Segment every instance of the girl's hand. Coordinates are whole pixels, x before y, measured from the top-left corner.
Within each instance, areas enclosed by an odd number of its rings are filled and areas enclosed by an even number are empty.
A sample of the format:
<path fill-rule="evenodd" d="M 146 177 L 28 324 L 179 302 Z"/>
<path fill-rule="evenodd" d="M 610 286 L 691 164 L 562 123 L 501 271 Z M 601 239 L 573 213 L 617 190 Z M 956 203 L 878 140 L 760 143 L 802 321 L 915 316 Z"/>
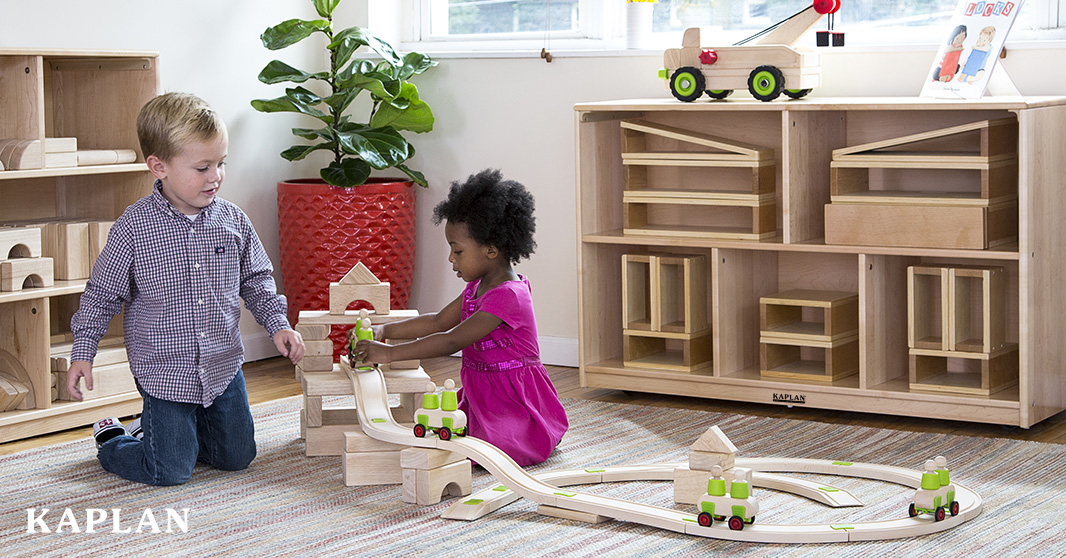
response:
<path fill-rule="evenodd" d="M 357 342 L 355 353 L 360 363 L 385 364 L 392 362 L 391 353 L 392 347 L 381 342 L 368 340 L 361 340 Z"/>

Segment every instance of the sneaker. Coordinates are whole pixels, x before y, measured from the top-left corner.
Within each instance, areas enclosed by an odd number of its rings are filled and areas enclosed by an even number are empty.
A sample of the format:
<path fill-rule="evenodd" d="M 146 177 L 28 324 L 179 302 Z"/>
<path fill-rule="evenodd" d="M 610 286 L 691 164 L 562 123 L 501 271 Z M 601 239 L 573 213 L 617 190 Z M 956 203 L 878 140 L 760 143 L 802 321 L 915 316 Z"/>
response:
<path fill-rule="evenodd" d="M 144 433 L 141 427 L 141 419 L 139 415 L 138 417 L 131 422 L 126 428 L 127 434 L 139 440 L 143 440 Z"/>
<path fill-rule="evenodd" d="M 108 441 L 118 436 L 127 434 L 127 432 L 118 418 L 111 417 L 96 422 L 93 426 L 93 435 L 96 442 L 97 448 L 99 448 Z"/>

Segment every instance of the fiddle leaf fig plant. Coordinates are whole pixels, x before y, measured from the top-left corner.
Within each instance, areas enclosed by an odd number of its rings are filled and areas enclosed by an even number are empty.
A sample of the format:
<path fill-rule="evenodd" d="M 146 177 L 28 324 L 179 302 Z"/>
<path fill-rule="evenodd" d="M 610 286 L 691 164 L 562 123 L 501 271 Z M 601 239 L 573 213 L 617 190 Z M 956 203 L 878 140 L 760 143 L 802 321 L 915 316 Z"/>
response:
<path fill-rule="evenodd" d="M 423 187 L 428 186 L 424 175 L 404 164 L 415 154 L 414 147 L 401 135 L 400 130 L 421 133 L 432 131 L 434 116 L 428 104 L 420 98 L 417 87 L 408 80 L 438 64 L 423 54 L 412 52 L 400 56 L 391 45 L 362 28 L 353 26 L 334 33 L 332 15 L 340 0 L 311 0 L 321 19 L 312 20 L 290 19 L 265 30 L 261 37 L 263 45 L 270 50 L 283 49 L 318 33 L 325 34 L 330 62 L 329 70 L 310 73 L 274 59 L 264 67 L 257 78 L 265 84 L 292 83 L 283 96 L 273 99 L 258 99 L 251 102 L 252 107 L 261 112 L 298 112 L 317 120 L 322 126 L 315 128 L 293 128 L 291 133 L 312 143 L 291 146 L 280 154 L 288 161 L 302 160 L 314 151 L 325 150 L 332 152 L 331 162 L 320 171 L 321 178 L 331 185 L 342 187 L 354 187 L 365 183 L 373 169 L 397 168 Z M 371 107 L 363 122 L 356 122 L 347 110 L 364 90 L 370 96 Z M 380 61 L 352 57 L 364 45 L 380 57 Z M 324 85 L 313 89 L 327 91 L 323 96 L 300 84 L 319 82 Z"/>

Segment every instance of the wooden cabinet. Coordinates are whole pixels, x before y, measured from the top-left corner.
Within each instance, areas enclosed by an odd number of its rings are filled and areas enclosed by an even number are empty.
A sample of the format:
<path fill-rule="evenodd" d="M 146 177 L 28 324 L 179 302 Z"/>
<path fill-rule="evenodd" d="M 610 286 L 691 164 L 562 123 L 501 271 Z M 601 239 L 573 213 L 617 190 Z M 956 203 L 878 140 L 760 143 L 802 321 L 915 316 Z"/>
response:
<path fill-rule="evenodd" d="M 0 170 L 0 227 L 54 222 L 77 223 L 80 231 L 101 230 L 101 224 L 115 220 L 129 204 L 151 192 L 152 179 L 139 152 L 135 123 L 141 106 L 160 91 L 157 54 L 148 52 L 0 49 L 0 139 L 41 142 L 43 147 L 76 139 L 76 150 L 83 155 L 82 167 L 68 146 L 64 158 L 43 158 L 25 168 Z M 32 392 L 16 409 L 0 412 L 0 442 L 86 425 L 106 416 L 123 416 L 140 412 L 141 399 L 129 382 L 107 394 L 84 402 L 53 400 L 52 361 L 70 341 L 69 322 L 86 283 L 86 273 L 74 271 L 57 265 L 61 272 L 50 286 L 26 285 L 19 290 L 0 292 L 0 372 L 30 386 Z M 135 151 L 135 162 L 107 165 L 108 159 L 95 156 L 118 149 Z M 5 260 L 26 254 L 4 253 L 0 257 Z M 92 243 L 86 231 L 84 250 Z M 68 272 L 73 279 L 59 279 Z"/>
<path fill-rule="evenodd" d="M 1017 97 L 959 101 L 906 98 L 807 99 L 782 102 L 737 101 L 680 103 L 667 99 L 597 102 L 576 104 L 580 377 L 583 386 L 832 409 L 1029 426 L 1066 409 L 1066 288 L 1066 231 L 1061 214 L 1066 207 L 1066 97 Z M 702 306 L 684 311 L 707 317 L 705 337 L 684 337 L 684 351 L 707 356 L 709 366 L 648 366 L 655 354 L 632 360 L 633 340 L 647 334 L 628 326 L 635 312 L 655 317 L 662 294 L 649 295 L 642 262 L 667 261 L 707 261 L 703 284 L 687 285 L 680 298 Z M 836 340 L 811 340 L 795 334 L 781 338 L 767 322 L 766 311 L 799 328 L 829 328 L 827 321 L 858 324 Z M 721 207 L 729 197 L 743 198 L 745 212 L 729 213 Z M 802 374 L 780 373 L 783 364 L 814 362 Z M 751 206 L 771 214 L 753 229 Z M 842 361 L 857 359 L 856 371 Z"/>

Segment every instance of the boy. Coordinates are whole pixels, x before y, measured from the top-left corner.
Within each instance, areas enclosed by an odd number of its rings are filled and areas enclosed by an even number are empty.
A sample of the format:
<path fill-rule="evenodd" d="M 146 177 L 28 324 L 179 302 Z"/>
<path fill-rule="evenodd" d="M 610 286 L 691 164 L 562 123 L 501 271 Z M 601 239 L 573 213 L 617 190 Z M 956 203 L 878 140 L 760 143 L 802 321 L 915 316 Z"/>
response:
<path fill-rule="evenodd" d="M 82 397 L 77 381 L 84 376 L 87 389 L 93 389 L 92 359 L 112 317 L 124 309 L 123 329 L 131 370 L 143 399 L 142 416 L 127 431 L 116 418 L 103 419 L 93 426 L 102 468 L 129 480 L 152 485 L 174 485 L 188 481 L 197 460 L 222 470 L 242 470 L 255 458 L 254 430 L 242 372 L 243 351 L 238 324 L 240 316 L 239 297 L 270 335 L 279 351 L 296 363 L 304 353 L 303 339 L 288 324 L 285 299 L 276 293 L 272 266 L 247 216 L 234 204 L 215 197 L 223 180 L 229 138 L 223 120 L 202 100 L 190 94 L 168 93 L 148 101 L 137 118 L 137 133 L 147 165 L 156 179 L 152 194 L 129 206 L 111 229 L 70 324 L 74 337 L 67 387 L 76 400 Z"/>

